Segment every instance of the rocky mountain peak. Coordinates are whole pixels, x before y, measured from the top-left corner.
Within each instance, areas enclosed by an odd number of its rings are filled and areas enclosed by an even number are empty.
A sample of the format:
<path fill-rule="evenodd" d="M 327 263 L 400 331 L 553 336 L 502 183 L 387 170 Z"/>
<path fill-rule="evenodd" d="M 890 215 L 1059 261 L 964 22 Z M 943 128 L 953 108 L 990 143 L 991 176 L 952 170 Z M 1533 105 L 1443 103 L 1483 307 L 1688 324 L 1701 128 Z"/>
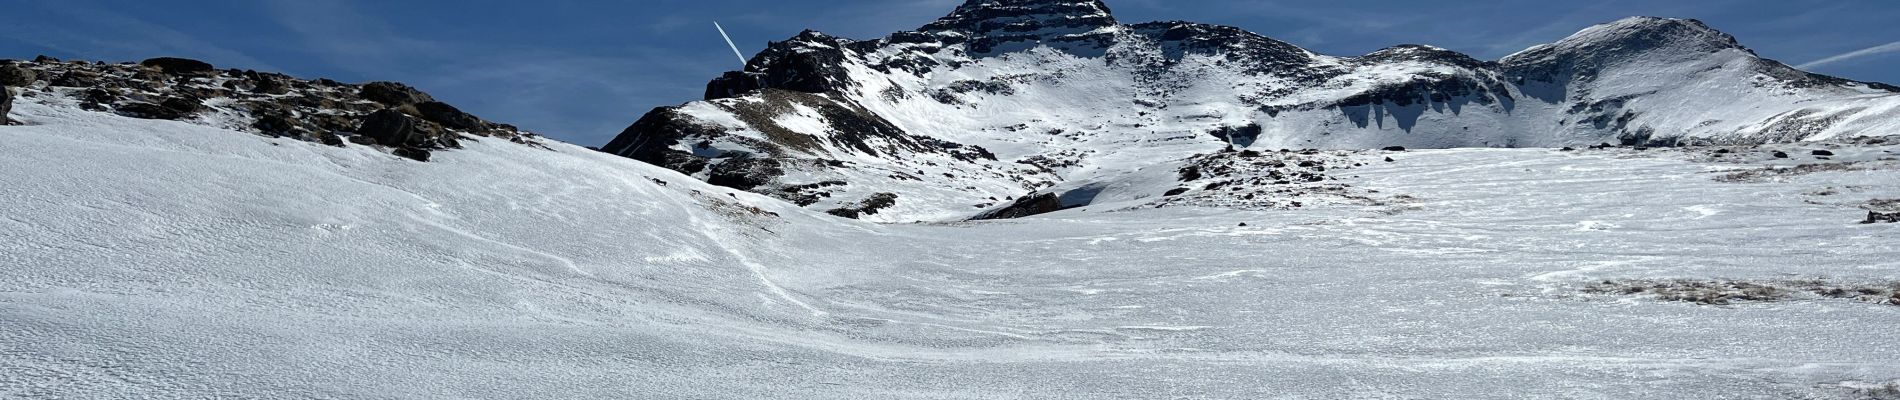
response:
<path fill-rule="evenodd" d="M 1627 18 L 1587 28 L 1557 43 L 1556 46 L 1597 47 L 1609 47 L 1615 49 L 1639 50 L 1663 46 L 1681 46 L 1700 50 L 1745 49 L 1734 37 L 1714 29 L 1698 20 L 1639 16 Z"/>
<path fill-rule="evenodd" d="M 972 53 L 979 55 L 1006 50 L 1010 43 L 1042 43 L 1061 48 L 1092 42 L 1102 44 L 1110 40 L 1103 34 L 1106 29 L 1119 26 L 1106 5 L 1098 0 L 970 0 L 956 9 L 949 15 L 922 27 L 919 31 L 950 36 L 961 36 L 971 42 Z"/>
<path fill-rule="evenodd" d="M 1732 36 L 1714 29 L 1697 20 L 1653 17 L 1631 17 L 1589 27 L 1555 43 L 1536 46 L 1503 59 L 1506 64 L 1526 64 L 1549 61 L 1558 58 L 1568 58 L 1588 62 L 1610 61 L 1617 59 L 1696 56 L 1729 49 L 1752 53 Z"/>
<path fill-rule="evenodd" d="M 1653 17 L 1630 17 L 1608 23 L 1592 26 L 1554 43 L 1536 46 L 1505 57 L 1500 61 L 1511 75 L 1530 80 L 1554 82 L 1569 76 L 1590 80 L 1602 69 L 1633 62 L 1652 63 L 1669 63 L 1700 59 L 1724 51 L 1737 52 L 1746 57 L 1755 57 L 1754 53 L 1742 45 L 1732 36 L 1714 29 L 1697 20 Z"/>
<path fill-rule="evenodd" d="M 843 66 L 847 57 L 847 48 L 857 41 L 806 29 L 790 39 L 772 42 L 761 52 L 748 60 L 745 70 L 728 72 L 708 84 L 704 98 L 708 100 L 732 97 L 751 91 L 766 88 L 774 88 L 812 93 L 821 93 L 847 87 L 852 84 Z"/>
<path fill-rule="evenodd" d="M 922 30 L 960 30 L 968 32 L 979 32 L 1012 27 L 1022 28 L 1027 22 L 1076 22 L 1099 26 L 1108 26 L 1116 23 L 1109 8 L 1100 0 L 970 0 L 957 8 L 949 15 L 927 26 Z"/>

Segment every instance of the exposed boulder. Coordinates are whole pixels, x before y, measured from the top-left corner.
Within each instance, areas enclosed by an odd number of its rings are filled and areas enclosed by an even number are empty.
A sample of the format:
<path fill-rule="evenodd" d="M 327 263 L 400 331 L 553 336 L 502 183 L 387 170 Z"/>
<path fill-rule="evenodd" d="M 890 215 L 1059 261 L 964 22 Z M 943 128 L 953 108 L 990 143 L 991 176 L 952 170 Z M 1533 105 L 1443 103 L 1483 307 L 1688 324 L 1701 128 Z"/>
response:
<path fill-rule="evenodd" d="M 180 97 L 168 97 L 159 103 L 160 106 L 188 115 L 202 111 L 204 107 L 202 101 L 194 98 Z"/>
<path fill-rule="evenodd" d="M 392 154 L 417 161 L 426 162 L 429 160 L 431 154 L 430 150 L 406 147 L 393 149 Z"/>
<path fill-rule="evenodd" d="M 476 131 L 484 129 L 485 125 L 481 119 L 460 110 L 451 105 L 434 100 L 415 104 L 416 109 L 422 118 L 449 128 L 467 131 Z"/>
<path fill-rule="evenodd" d="M 99 77 L 93 73 L 78 71 L 68 71 L 49 82 L 49 86 L 62 87 L 92 87 L 99 85 Z"/>
<path fill-rule="evenodd" d="M 289 85 L 282 80 L 276 77 L 267 75 L 260 75 L 255 81 L 252 91 L 256 93 L 276 95 L 280 95 L 288 93 L 291 89 Z"/>
<path fill-rule="evenodd" d="M 1869 211 L 1867 218 L 1862 222 L 1863 224 L 1884 223 L 1900 223 L 1900 199 L 1876 199 L 1868 202 L 1863 208 Z"/>
<path fill-rule="evenodd" d="M 159 104 L 155 104 L 146 102 L 129 102 L 117 106 L 116 109 L 120 114 L 131 117 L 145 119 L 176 120 L 184 119 L 190 115 L 189 113 Z"/>
<path fill-rule="evenodd" d="M 281 137 L 290 136 L 299 136 L 305 129 L 298 122 L 287 115 L 283 114 L 265 114 L 258 116 L 251 126 L 254 129 L 271 136 Z"/>
<path fill-rule="evenodd" d="M 778 177 L 785 174 L 778 160 L 762 158 L 735 158 L 713 165 L 710 176 L 707 181 L 710 184 L 744 190 L 749 190 L 769 183 Z"/>
<path fill-rule="evenodd" d="M 11 119 L 6 116 L 10 113 L 12 105 L 12 96 L 11 89 L 0 84 L 0 125 L 11 124 Z"/>
<path fill-rule="evenodd" d="M 971 219 L 975 220 L 1013 219 L 1063 210 L 1062 202 L 1056 193 L 1043 193 L 1023 197 L 1016 200 L 1010 205 L 1003 208 L 986 212 Z"/>
<path fill-rule="evenodd" d="M 142 61 L 139 65 L 157 68 L 167 74 L 178 76 L 193 76 L 206 75 L 216 71 L 215 67 L 211 64 L 201 61 L 189 59 L 172 57 L 159 57 Z"/>
<path fill-rule="evenodd" d="M 851 207 L 843 207 L 826 211 L 831 215 L 854 219 L 859 219 L 866 215 L 876 215 L 881 210 L 895 205 L 898 198 L 897 194 L 885 192 L 879 192 Z"/>
<path fill-rule="evenodd" d="M 1250 124 L 1242 126 L 1232 126 L 1222 127 L 1209 133 L 1223 141 L 1236 146 L 1251 146 L 1263 132 L 1263 128 L 1258 124 Z"/>
<path fill-rule="evenodd" d="M 1833 156 L 1836 154 L 1831 151 L 1827 150 L 1813 150 L 1810 155 L 1817 156 Z"/>
<path fill-rule="evenodd" d="M 424 132 L 417 119 L 394 109 L 385 109 L 371 114 L 365 118 L 361 125 L 355 132 L 359 135 L 373 139 L 376 143 L 388 146 L 401 147 L 407 147 L 423 145 L 430 139 Z"/>
<path fill-rule="evenodd" d="M 157 103 L 138 101 L 125 102 L 112 107 L 119 113 L 126 116 L 145 119 L 180 120 L 189 118 L 204 109 L 202 101 L 192 98 L 171 96 L 163 99 Z M 94 88 L 87 91 L 84 101 L 98 107 L 116 103 L 120 96 L 110 90 L 99 88 Z"/>
<path fill-rule="evenodd" d="M 37 73 L 32 70 L 16 65 L 8 64 L 6 65 L 0 65 L 0 86 L 24 87 L 32 85 L 38 78 Z"/>
<path fill-rule="evenodd" d="M 371 82 L 363 85 L 359 93 L 362 98 L 391 106 L 401 106 L 436 101 L 431 96 L 417 89 L 401 83 L 391 82 Z"/>

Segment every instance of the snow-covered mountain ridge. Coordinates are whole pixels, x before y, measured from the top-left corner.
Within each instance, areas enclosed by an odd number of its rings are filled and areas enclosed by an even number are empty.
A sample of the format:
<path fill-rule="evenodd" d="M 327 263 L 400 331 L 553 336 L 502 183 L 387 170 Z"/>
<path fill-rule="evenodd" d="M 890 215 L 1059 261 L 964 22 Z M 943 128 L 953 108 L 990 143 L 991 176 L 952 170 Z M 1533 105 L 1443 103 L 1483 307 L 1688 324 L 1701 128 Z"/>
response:
<path fill-rule="evenodd" d="M 1808 73 L 1758 56 L 1729 36 L 1694 20 L 1636 17 L 1587 28 L 1567 38 L 1489 62 L 1429 45 L 1401 45 L 1353 57 L 1323 55 L 1234 27 L 1180 21 L 1121 24 L 1103 2 L 1091 0 L 972 0 L 919 29 L 870 40 L 852 40 L 810 31 L 770 45 L 739 70 L 710 81 L 704 101 L 653 110 L 604 147 L 605 151 L 661 165 L 719 184 L 790 200 L 810 208 L 848 214 L 873 197 L 895 201 L 862 218 L 891 221 L 958 219 L 996 210 L 1014 199 L 1156 175 L 1143 170 L 1176 170 L 1192 156 L 1234 147 L 1261 149 L 1335 149 L 1580 146 L 1604 142 L 1648 146 L 1791 142 L 1900 134 L 1900 88 Z"/>

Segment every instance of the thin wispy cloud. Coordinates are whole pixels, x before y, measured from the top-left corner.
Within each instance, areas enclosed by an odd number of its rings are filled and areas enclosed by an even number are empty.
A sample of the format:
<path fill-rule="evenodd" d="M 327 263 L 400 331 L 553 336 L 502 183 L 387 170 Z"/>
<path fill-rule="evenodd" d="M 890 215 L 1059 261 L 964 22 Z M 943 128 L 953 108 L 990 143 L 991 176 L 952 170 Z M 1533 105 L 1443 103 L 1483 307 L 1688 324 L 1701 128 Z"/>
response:
<path fill-rule="evenodd" d="M 446 44 L 415 39 L 404 34 L 390 22 L 360 11 L 347 2 L 315 2 L 278 0 L 263 3 L 275 21 L 284 29 L 297 35 L 305 49 L 339 69 L 366 75 L 382 74 L 418 61 L 440 60 Z"/>
<path fill-rule="evenodd" d="M 1797 66 L 1797 68 L 1808 69 L 1852 60 L 1875 55 L 1897 52 L 1900 52 L 1900 41 L 1896 41 L 1885 44 L 1866 48 L 1836 55 L 1805 63 Z"/>

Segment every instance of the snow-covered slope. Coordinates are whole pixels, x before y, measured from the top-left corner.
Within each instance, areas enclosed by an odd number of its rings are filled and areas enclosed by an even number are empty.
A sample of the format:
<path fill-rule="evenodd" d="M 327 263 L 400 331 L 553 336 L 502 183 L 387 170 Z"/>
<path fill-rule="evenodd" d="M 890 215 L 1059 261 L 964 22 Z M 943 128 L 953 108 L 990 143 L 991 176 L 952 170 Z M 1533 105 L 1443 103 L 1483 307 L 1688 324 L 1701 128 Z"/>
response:
<path fill-rule="evenodd" d="M 626 385 L 586 387 L 585 380 L 652 382 L 638 389 L 690 394 L 701 373 L 726 372 L 707 352 L 732 351 L 729 335 L 773 336 L 762 325 L 795 332 L 819 313 L 774 282 L 795 263 L 776 248 L 837 248 L 828 238 L 876 227 L 804 212 L 778 201 L 696 181 L 667 170 L 571 145 L 522 146 L 501 138 L 470 138 L 426 164 L 391 156 L 368 146 L 335 147 L 174 121 L 144 120 L 91 112 L 46 97 L 22 100 L 12 115 L 29 125 L 0 127 L 0 198 L 0 370 L 0 398 L 238 397 L 242 398 L 509 397 L 633 393 Z M 566 380 L 546 393 L 522 382 Z M 794 274 L 823 277 L 823 270 Z"/>
<path fill-rule="evenodd" d="M 1353 195 L 1373 200 L 1267 212 L 1212 208 L 1194 191 L 1157 210 L 1125 194 L 1173 187 L 1104 186 L 1099 205 L 1010 221 L 879 225 L 825 216 L 758 195 L 706 184 L 669 170 L 570 145 L 522 146 L 501 138 L 472 138 L 422 164 L 367 146 L 338 147 L 175 121 L 143 120 L 84 110 L 50 97 L 22 98 L 11 116 L 28 124 L 0 129 L 0 382 L 3 398 L 692 398 L 884 399 L 1324 398 L 1861 399 L 1900 394 L 1900 348 L 1892 345 L 1893 326 L 1900 326 L 1900 224 L 1856 224 L 1869 199 L 1900 199 L 1900 146 L 1871 144 L 1681 151 L 1492 149 L 1203 155 L 1183 162 L 1201 183 L 1316 176 L 1320 160 Z M 1182 168 L 1145 171 L 1118 182 L 1175 182 Z"/>
<path fill-rule="evenodd" d="M 1184 22 L 1119 23 L 1098 0 L 972 0 L 920 29 L 871 40 L 851 40 L 809 31 L 769 46 L 746 66 L 709 83 L 705 101 L 655 109 L 602 149 L 678 170 L 726 186 L 743 188 L 820 209 L 882 221 L 957 219 L 992 210 L 1019 196 L 1042 194 L 1053 186 L 1114 179 L 1234 145 L 1259 149 L 1326 149 L 1579 146 L 1604 142 L 1651 145 L 1787 142 L 1900 133 L 1900 98 L 1894 87 L 1809 74 L 1757 56 L 1727 36 L 1693 20 L 1637 17 L 1591 27 L 1555 44 L 1541 45 L 1493 63 L 1422 44 L 1399 46 L 1356 57 L 1326 56 L 1237 28 Z M 857 211 L 874 195 L 896 200 L 874 214 Z"/>

